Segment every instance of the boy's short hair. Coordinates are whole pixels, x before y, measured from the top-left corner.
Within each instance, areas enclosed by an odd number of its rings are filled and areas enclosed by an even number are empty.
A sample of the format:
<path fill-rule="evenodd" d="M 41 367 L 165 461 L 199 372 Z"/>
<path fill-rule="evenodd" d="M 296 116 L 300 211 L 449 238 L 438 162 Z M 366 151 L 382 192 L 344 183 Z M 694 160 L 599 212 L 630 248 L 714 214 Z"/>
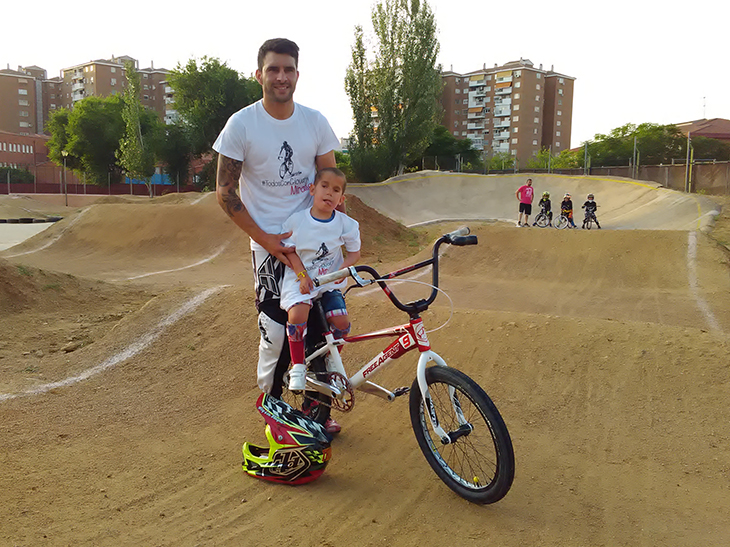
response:
<path fill-rule="evenodd" d="M 276 38 L 265 41 L 259 49 L 257 61 L 259 70 L 263 69 L 264 58 L 268 52 L 273 52 L 279 54 L 287 54 L 294 58 L 296 67 L 298 68 L 299 49 L 296 43 L 290 40 L 283 38 Z"/>
<path fill-rule="evenodd" d="M 339 169 L 335 167 L 327 167 L 321 169 L 317 171 L 313 184 L 316 185 L 321 178 L 321 174 L 328 172 L 333 174 L 343 180 L 343 193 L 345 192 L 347 185 L 347 180 L 344 172 Z"/>

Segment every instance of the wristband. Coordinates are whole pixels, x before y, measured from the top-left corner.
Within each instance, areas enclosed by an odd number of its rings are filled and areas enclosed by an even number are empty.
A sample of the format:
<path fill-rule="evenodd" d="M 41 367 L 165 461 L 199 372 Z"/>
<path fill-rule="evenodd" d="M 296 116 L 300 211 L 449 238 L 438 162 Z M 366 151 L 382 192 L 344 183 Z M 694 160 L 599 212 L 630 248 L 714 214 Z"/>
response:
<path fill-rule="evenodd" d="M 306 278 L 307 274 L 306 270 L 305 270 L 298 273 L 297 272 L 297 277 L 302 279 Z"/>

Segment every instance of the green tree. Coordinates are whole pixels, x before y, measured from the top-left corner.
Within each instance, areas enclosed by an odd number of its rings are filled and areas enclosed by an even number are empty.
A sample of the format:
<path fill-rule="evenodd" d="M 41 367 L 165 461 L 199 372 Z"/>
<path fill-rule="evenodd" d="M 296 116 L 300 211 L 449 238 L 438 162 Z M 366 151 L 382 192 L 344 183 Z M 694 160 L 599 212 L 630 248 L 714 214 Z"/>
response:
<path fill-rule="evenodd" d="M 361 28 L 356 28 L 355 43 L 352 49 L 352 61 L 346 77 L 346 89 L 350 99 L 355 121 L 354 144 L 351 151 L 353 168 L 361 180 L 377 177 L 391 176 L 403 172 L 406 166 L 419 160 L 429 143 L 439 110 L 438 101 L 442 87 L 439 68 L 436 64 L 439 47 L 434 16 L 427 2 L 416 0 L 384 0 L 376 5 L 372 13 L 372 22 L 377 43 L 374 61 L 367 63 Z M 377 127 L 370 139 L 367 127 L 372 123 L 371 114 L 377 113 Z"/>
<path fill-rule="evenodd" d="M 65 157 L 67 168 L 78 172 L 81 168 L 81 162 L 79 158 L 73 155 L 68 154 L 67 146 L 68 142 L 68 133 L 67 129 L 71 111 L 67 109 L 60 109 L 52 112 L 46 125 L 46 130 L 50 133 L 51 137 L 47 143 L 49 159 L 58 165 L 64 165 L 64 157 L 63 152 L 66 151 L 68 155 Z"/>
<path fill-rule="evenodd" d="M 596 134 L 593 141 L 588 141 L 588 152 L 593 166 L 606 166 L 629 165 L 634 157 L 634 143 L 635 139 L 640 164 L 653 165 L 664 163 L 670 163 L 672 159 L 682 157 L 686 147 L 686 139 L 675 125 L 661 125 L 650 123 L 644 123 L 639 125 L 631 124 L 626 124 L 612 130 L 608 135 Z M 583 162 L 581 157 L 581 166 Z"/>
<path fill-rule="evenodd" d="M 149 116 L 145 116 L 140 101 L 140 77 L 132 62 L 125 63 L 127 83 L 122 99 L 123 105 L 121 113 L 124 124 L 124 133 L 119 142 L 119 147 L 116 153 L 120 167 L 133 179 L 144 180 L 151 198 L 152 192 L 151 178 L 155 171 L 156 152 L 155 147 L 159 141 L 156 134 L 160 129 L 159 118 L 153 114 L 154 119 Z M 145 122 L 143 132 L 143 117 Z"/>
<path fill-rule="evenodd" d="M 122 117 L 122 100 L 117 96 L 102 98 L 92 96 L 77 102 L 68 117 L 66 128 L 67 141 L 64 149 L 68 152 L 69 158 L 73 157 L 78 159 L 78 165 L 72 169 L 79 174 L 87 174 L 88 182 L 99 185 L 106 185 L 109 180 L 117 181 L 122 173 L 116 159 L 116 152 L 125 129 Z"/>
<path fill-rule="evenodd" d="M 203 57 L 199 62 L 195 59 L 190 59 L 185 66 L 178 65 L 169 75 L 169 82 L 174 91 L 174 105 L 185 124 L 189 126 L 189 135 L 193 153 L 197 157 L 209 152 L 218 135 L 231 115 L 242 108 L 254 102 L 262 97 L 261 87 L 255 79 L 243 77 L 237 72 L 215 58 Z"/>
<path fill-rule="evenodd" d="M 440 165 L 445 165 L 443 162 L 445 158 L 451 158 L 454 165 L 456 165 L 457 157 L 463 166 L 469 165 L 473 169 L 478 165 L 482 165 L 481 152 L 473 148 L 471 139 L 458 139 L 445 127 L 441 125 L 434 125 L 428 146 L 422 154 L 426 157 L 435 157 Z"/>
<path fill-rule="evenodd" d="M 165 171 L 170 177 L 173 183 L 186 180 L 188 175 L 191 161 L 192 149 L 187 129 L 184 124 L 176 123 L 165 127 L 165 135 L 160 144 L 158 152 L 159 158 L 165 165 Z"/>
<path fill-rule="evenodd" d="M 694 157 L 696 161 L 700 159 L 707 160 L 726 161 L 730 160 L 730 144 L 717 139 L 702 137 L 691 137 L 691 144 L 694 149 Z M 685 139 L 685 151 L 686 149 L 686 137 Z"/>
<path fill-rule="evenodd" d="M 488 170 L 504 170 L 513 169 L 515 165 L 515 157 L 508 152 L 502 152 L 496 154 L 490 158 L 487 163 Z"/>

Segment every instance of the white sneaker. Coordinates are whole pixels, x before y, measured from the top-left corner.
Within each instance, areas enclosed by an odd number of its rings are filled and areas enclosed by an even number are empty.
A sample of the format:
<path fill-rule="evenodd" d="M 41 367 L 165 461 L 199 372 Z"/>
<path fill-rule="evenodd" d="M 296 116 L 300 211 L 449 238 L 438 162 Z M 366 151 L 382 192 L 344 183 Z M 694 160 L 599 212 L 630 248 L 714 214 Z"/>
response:
<path fill-rule="evenodd" d="M 303 391 L 306 387 L 306 379 L 307 367 L 303 364 L 293 364 L 289 372 L 289 380 L 288 389 L 291 391 Z"/>

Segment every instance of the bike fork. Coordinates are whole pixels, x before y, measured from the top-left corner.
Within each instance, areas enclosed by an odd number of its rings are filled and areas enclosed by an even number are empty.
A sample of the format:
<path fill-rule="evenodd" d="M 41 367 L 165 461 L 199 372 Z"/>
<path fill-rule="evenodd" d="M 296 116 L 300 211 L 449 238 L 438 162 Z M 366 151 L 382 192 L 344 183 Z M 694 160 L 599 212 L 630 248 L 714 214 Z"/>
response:
<path fill-rule="evenodd" d="M 446 367 L 447 365 L 439 355 L 429 350 L 421 353 L 419 359 L 417 367 L 417 379 L 425 409 L 427 410 L 430 421 L 434 431 L 439 437 L 443 444 L 450 444 L 459 437 L 454 437 L 443 429 L 439 423 L 431 398 L 426 379 L 426 372 L 427 364 L 432 361 L 438 366 Z M 449 386 L 448 390 L 450 399 L 460 425 L 471 427 L 464 416 L 453 386 Z"/>

